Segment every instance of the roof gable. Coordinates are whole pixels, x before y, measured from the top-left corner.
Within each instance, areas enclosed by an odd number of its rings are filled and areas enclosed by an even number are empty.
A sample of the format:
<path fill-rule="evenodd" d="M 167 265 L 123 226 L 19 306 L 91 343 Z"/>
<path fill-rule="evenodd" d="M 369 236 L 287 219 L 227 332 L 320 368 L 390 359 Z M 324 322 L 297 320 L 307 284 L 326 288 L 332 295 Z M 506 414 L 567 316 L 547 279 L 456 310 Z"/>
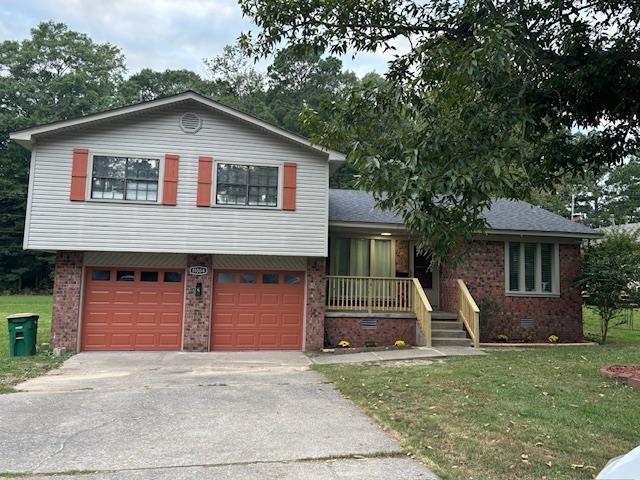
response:
<path fill-rule="evenodd" d="M 117 118 L 138 114 L 142 112 L 188 101 L 192 101 L 228 116 L 246 123 L 263 130 L 268 133 L 290 141 L 326 155 L 328 161 L 345 161 L 345 154 L 312 144 L 310 140 L 281 128 L 210 99 L 193 91 L 188 91 L 175 95 L 88 115 L 83 117 L 59 121 L 48 124 L 37 126 L 11 133 L 9 138 L 29 149 L 38 135 L 50 134 L 87 125 L 94 125 Z"/>

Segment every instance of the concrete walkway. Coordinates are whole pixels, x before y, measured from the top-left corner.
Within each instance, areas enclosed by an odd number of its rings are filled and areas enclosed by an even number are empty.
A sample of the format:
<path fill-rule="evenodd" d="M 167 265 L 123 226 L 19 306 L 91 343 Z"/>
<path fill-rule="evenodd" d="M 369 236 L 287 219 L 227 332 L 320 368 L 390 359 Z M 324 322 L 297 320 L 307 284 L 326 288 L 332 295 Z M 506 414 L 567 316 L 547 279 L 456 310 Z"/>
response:
<path fill-rule="evenodd" d="M 432 480 L 436 478 L 425 466 L 403 454 L 400 445 L 329 384 L 323 376 L 309 368 L 310 360 L 300 352 L 177 353 L 137 352 L 133 353 L 83 353 L 72 357 L 58 370 L 19 385 L 20 393 L 0 396 L 0 473 L 15 472 L 26 478 L 83 480 L 166 479 L 261 479 L 265 478 L 379 480 L 393 478 Z"/>
<path fill-rule="evenodd" d="M 484 351 L 475 348 L 465 347 L 448 346 L 446 347 L 419 347 L 407 349 L 372 351 L 356 353 L 323 353 L 315 355 L 310 355 L 311 361 L 317 364 L 343 364 L 373 362 L 420 360 L 438 359 L 453 356 L 462 356 L 487 355 Z"/>

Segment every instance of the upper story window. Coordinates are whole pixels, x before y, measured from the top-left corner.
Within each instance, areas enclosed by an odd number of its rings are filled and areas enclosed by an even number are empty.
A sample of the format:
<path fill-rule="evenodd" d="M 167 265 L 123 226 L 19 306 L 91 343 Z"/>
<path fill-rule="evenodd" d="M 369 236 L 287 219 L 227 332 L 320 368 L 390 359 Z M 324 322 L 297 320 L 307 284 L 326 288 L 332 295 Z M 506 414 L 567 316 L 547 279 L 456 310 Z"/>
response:
<path fill-rule="evenodd" d="M 276 207 L 278 203 L 278 185 L 279 171 L 278 167 L 218 163 L 216 170 L 216 192 L 215 196 L 217 205 L 255 206 Z"/>
<path fill-rule="evenodd" d="M 94 155 L 91 184 L 91 199 L 102 199 L 125 200 L 158 202 L 159 159 L 135 157 L 107 156 Z"/>
<path fill-rule="evenodd" d="M 521 242 L 511 241 L 506 243 L 506 287 L 507 293 L 522 294 L 559 294 L 559 271 L 558 248 L 557 244 L 553 243 Z"/>

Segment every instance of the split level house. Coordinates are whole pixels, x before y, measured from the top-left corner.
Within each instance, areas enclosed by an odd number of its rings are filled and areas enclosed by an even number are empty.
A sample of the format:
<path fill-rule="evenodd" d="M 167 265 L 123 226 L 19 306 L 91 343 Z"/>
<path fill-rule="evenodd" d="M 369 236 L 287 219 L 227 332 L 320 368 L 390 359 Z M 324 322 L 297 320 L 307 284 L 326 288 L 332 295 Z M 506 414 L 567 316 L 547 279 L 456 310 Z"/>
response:
<path fill-rule="evenodd" d="M 329 176 L 346 160 L 343 154 L 313 145 L 308 140 L 190 91 L 178 95 L 14 132 L 10 138 L 31 151 L 30 179 L 23 248 L 56 252 L 52 317 L 52 346 L 74 351 L 109 350 L 183 350 L 187 351 L 275 349 L 316 350 L 346 338 L 353 346 L 371 342 L 385 346 L 399 339 L 417 345 L 474 344 L 501 334 L 544 338 L 555 333 L 563 342 L 581 339 L 581 293 L 572 283 L 579 269 L 581 241 L 600 235 L 593 230 L 523 202 L 497 200 L 485 214 L 490 228 L 464 249 L 464 263 L 432 270 L 429 259 L 420 254 L 398 215 L 376 209 L 370 193 L 329 189 Z"/>

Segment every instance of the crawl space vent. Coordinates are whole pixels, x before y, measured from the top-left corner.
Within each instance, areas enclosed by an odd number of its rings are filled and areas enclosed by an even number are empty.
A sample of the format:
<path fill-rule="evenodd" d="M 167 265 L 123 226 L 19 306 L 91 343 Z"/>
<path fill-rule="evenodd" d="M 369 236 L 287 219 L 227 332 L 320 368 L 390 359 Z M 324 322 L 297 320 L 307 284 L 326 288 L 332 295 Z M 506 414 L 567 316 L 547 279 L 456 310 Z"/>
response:
<path fill-rule="evenodd" d="M 196 133 L 201 129 L 202 125 L 202 120 L 196 113 L 189 112 L 182 115 L 180 119 L 180 127 L 184 133 Z"/>
<path fill-rule="evenodd" d="M 520 321 L 521 328 L 522 327 L 526 329 L 532 329 L 534 325 L 534 320 L 531 318 L 522 318 Z"/>
<path fill-rule="evenodd" d="M 362 327 L 364 328 L 368 328 L 373 329 L 377 328 L 377 320 L 375 319 L 363 319 L 361 322 Z"/>

